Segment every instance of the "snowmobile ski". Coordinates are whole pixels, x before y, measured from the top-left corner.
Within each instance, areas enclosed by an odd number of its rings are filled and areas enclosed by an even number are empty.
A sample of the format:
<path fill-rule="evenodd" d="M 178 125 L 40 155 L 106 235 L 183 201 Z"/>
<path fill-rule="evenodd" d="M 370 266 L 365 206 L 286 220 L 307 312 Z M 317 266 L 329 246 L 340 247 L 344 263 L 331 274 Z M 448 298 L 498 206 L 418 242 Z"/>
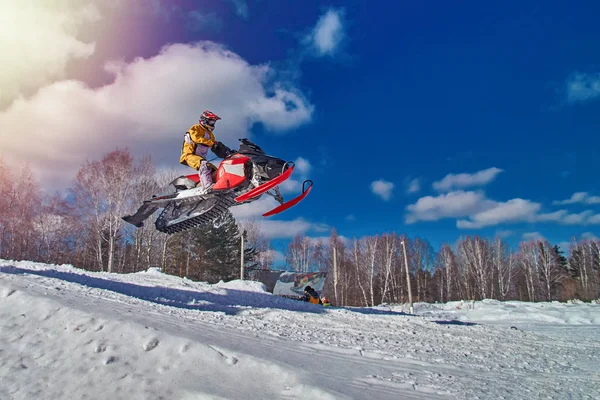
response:
<path fill-rule="evenodd" d="M 303 184 L 302 194 L 293 199 L 288 201 L 281 204 L 277 207 L 267 212 L 262 214 L 262 216 L 266 217 L 278 214 L 290 208 L 298 203 L 304 199 L 309 193 L 312 188 L 313 184 L 312 180 L 305 180 Z M 310 182 L 310 185 L 305 190 L 305 184 Z"/>
<path fill-rule="evenodd" d="M 235 198 L 235 201 L 240 203 L 248 200 L 255 197 L 259 196 L 282 183 L 290 177 L 294 169 L 294 165 L 290 161 L 291 166 L 285 170 L 285 172 L 277 177 L 263 184 L 258 186 L 251 190 Z"/>

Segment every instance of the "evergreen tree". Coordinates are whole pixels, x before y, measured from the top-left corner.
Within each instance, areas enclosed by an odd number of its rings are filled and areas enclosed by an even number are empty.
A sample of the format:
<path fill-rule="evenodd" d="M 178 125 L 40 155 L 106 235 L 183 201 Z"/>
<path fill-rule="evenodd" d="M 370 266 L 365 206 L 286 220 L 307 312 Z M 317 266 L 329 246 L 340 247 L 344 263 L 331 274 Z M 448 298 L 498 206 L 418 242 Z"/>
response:
<path fill-rule="evenodd" d="M 571 277 L 578 278 L 580 275 L 581 268 L 583 267 L 582 252 L 580 247 L 578 245 L 572 249 L 568 264 L 568 271 Z"/>
<path fill-rule="evenodd" d="M 553 249 L 554 253 L 554 255 L 557 257 L 557 261 L 560 266 L 563 270 L 568 271 L 568 262 L 567 258 L 563 255 L 565 251 L 561 250 L 559 245 L 554 245 Z"/>
<path fill-rule="evenodd" d="M 200 258 L 199 265 L 201 271 L 202 279 L 208 282 L 213 283 L 223 280 L 239 279 L 241 258 L 240 254 L 241 246 L 241 240 L 240 233 L 235 218 L 228 210 L 223 217 L 219 220 L 216 226 L 210 225 L 197 228 L 193 240 Z M 244 265 L 249 268 L 256 267 L 257 263 L 255 249 L 245 246 L 244 255 Z"/>

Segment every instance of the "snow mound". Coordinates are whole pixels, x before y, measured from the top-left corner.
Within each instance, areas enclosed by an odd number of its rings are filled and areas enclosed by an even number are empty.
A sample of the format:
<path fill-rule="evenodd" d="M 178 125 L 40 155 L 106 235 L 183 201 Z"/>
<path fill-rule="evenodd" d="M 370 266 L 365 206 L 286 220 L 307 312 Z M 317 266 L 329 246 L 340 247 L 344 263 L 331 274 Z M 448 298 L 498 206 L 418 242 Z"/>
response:
<path fill-rule="evenodd" d="M 214 286 L 225 289 L 233 289 L 243 291 L 264 293 L 268 293 L 266 285 L 261 282 L 245 280 L 234 280 L 226 282 L 221 281 Z"/>

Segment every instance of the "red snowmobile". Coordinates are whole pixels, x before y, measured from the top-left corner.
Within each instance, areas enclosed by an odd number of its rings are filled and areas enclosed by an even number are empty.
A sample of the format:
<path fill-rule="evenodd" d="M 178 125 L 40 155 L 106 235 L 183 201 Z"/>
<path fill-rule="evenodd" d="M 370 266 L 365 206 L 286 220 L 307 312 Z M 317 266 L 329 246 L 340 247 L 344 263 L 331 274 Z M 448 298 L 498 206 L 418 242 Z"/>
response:
<path fill-rule="evenodd" d="M 212 149 L 218 158 L 224 158 L 213 176 L 214 185 L 206 191 L 201 185 L 197 187 L 199 180 L 198 174 L 182 175 L 171 182 L 176 191 L 163 195 L 155 195 L 141 205 L 135 214 L 126 216 L 121 219 L 138 227 L 143 226 L 143 222 L 160 208 L 164 208 L 155 222 L 156 229 L 167 234 L 175 233 L 201 225 L 209 224 L 218 225 L 218 221 L 232 206 L 252 202 L 267 194 L 273 196 L 281 205 L 262 215 L 266 217 L 280 213 L 302 201 L 312 189 L 313 184 L 312 180 L 304 180 L 302 187 L 302 194 L 285 203 L 278 186 L 290 177 L 294 169 L 294 163 L 268 155 L 258 146 L 247 139 L 240 139 L 240 147 L 238 151 L 234 151 L 218 141 Z"/>

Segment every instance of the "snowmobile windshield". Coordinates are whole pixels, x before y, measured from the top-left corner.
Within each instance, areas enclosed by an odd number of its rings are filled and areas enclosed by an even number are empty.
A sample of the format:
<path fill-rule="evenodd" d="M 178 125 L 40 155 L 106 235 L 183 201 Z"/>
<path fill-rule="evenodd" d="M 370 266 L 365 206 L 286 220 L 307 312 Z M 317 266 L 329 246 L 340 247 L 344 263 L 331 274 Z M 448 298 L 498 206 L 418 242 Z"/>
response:
<path fill-rule="evenodd" d="M 247 139 L 240 139 L 240 144 L 239 153 L 243 154 L 247 154 L 266 155 L 266 153 L 258 146 L 249 140 Z"/>

